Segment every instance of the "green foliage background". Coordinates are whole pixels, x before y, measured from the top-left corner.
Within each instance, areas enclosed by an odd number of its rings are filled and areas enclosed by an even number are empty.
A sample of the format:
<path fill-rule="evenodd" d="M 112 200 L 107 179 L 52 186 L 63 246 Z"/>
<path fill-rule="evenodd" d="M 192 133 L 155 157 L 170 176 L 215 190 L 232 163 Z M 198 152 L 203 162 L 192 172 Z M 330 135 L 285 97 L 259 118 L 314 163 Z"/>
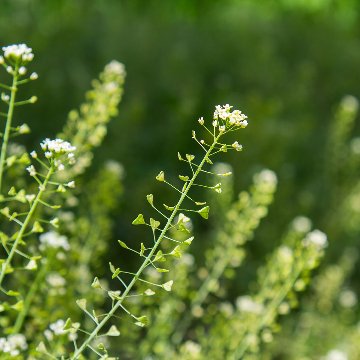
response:
<path fill-rule="evenodd" d="M 105 63 L 114 58 L 124 63 L 127 70 L 125 93 L 118 117 L 110 126 L 105 145 L 97 152 L 93 172 L 108 158 L 119 160 L 124 166 L 126 174 L 122 204 L 113 215 L 116 225 L 114 237 L 132 239 L 133 230 L 129 225 L 135 214 L 144 207 L 144 195 L 158 190 L 150 180 L 163 168 L 175 174 L 177 150 L 197 151 L 189 136 L 195 120 L 203 114 L 210 118 L 213 105 L 227 103 L 235 105 L 248 115 L 250 124 L 242 141 L 245 149 L 241 156 L 227 155 L 235 170 L 236 193 L 249 185 L 253 172 L 266 166 L 278 174 L 279 188 L 269 214 L 250 245 L 248 258 L 239 275 L 239 289 L 245 288 L 255 275 L 255 269 L 274 246 L 279 243 L 282 232 L 295 215 L 301 214 L 309 216 L 316 226 L 328 234 L 330 244 L 326 261 L 334 261 L 347 245 L 358 247 L 358 234 L 345 233 L 336 224 L 336 217 L 328 215 L 337 210 L 332 196 L 338 184 L 323 171 L 329 154 L 325 151 L 331 123 L 337 106 L 344 95 L 349 94 L 359 97 L 360 85 L 358 74 L 360 59 L 360 3 L 355 0 L 295 0 L 261 1 L 239 0 L 209 1 L 176 0 L 172 1 L 108 0 L 0 0 L 0 45 L 25 42 L 33 48 L 37 59 L 34 67 L 41 79 L 32 88 L 41 101 L 16 117 L 19 122 L 31 122 L 33 133 L 26 139 L 29 150 L 42 139 L 60 130 L 69 110 L 76 107 L 82 101 L 84 92 Z M 202 258 L 202 247 L 199 243 L 193 250 Z"/>

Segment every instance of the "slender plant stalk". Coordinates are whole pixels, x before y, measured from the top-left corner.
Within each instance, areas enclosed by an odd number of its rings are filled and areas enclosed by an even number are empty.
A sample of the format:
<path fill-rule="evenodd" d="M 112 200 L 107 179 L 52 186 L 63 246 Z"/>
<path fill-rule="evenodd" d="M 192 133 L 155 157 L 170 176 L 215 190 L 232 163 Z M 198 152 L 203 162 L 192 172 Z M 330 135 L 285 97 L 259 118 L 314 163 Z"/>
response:
<path fill-rule="evenodd" d="M 3 175 L 6 157 L 8 144 L 10 133 L 13 116 L 14 109 L 15 105 L 15 101 L 17 90 L 18 69 L 18 65 L 16 65 L 14 72 L 13 80 L 11 89 L 11 93 L 9 105 L 7 114 L 6 123 L 1 151 L 0 158 L 0 195 L 1 193 Z"/>
<path fill-rule="evenodd" d="M 184 337 L 185 333 L 189 326 L 192 318 L 191 314 L 193 309 L 201 305 L 209 293 L 210 285 L 212 282 L 218 280 L 226 267 L 227 263 L 226 259 L 222 259 L 222 261 L 217 261 L 211 272 L 201 286 L 195 297 L 192 299 L 190 307 L 191 307 L 191 311 L 186 314 L 182 319 L 178 325 L 175 333 L 172 338 L 175 345 L 181 343 Z"/>
<path fill-rule="evenodd" d="M 256 324 L 254 332 L 255 331 L 257 332 L 262 329 L 267 322 L 269 317 L 278 309 L 280 305 L 286 296 L 293 287 L 296 281 L 300 275 L 302 271 L 302 269 L 300 266 L 294 273 L 292 277 L 283 287 L 276 298 L 274 299 L 268 307 L 266 312 L 263 316 L 259 317 L 260 321 Z M 232 355 L 231 360 L 237 360 L 242 359 L 249 346 L 249 343 L 246 338 L 246 334 L 245 334 L 240 344 Z"/>
<path fill-rule="evenodd" d="M 165 226 L 159 236 L 152 249 L 129 284 L 124 291 L 121 297 L 115 304 L 109 312 L 104 318 L 96 327 L 82 344 L 75 352 L 70 359 L 75 360 L 79 358 L 79 357 L 94 338 L 122 304 L 126 297 L 133 287 L 144 270 L 150 262 L 166 233 L 171 226 L 172 222 L 176 215 L 194 182 L 197 177 L 202 169 L 205 163 L 209 158 L 211 153 L 218 141 L 222 134 L 220 132 L 214 139 L 213 143 L 207 151 L 204 157 L 194 173 L 191 179 L 186 187 L 183 192 L 179 200 L 171 214 Z"/>
<path fill-rule="evenodd" d="M 20 333 L 25 319 L 29 311 L 29 309 L 34 298 L 41 283 L 47 272 L 48 266 L 47 266 L 50 260 L 51 259 L 48 259 L 45 264 L 43 264 L 41 268 L 37 273 L 35 279 L 32 284 L 26 296 L 23 306 L 22 310 L 19 312 L 15 322 L 15 324 L 12 330 L 12 333 L 15 334 Z"/>
<path fill-rule="evenodd" d="M 0 288 L 6 274 L 6 272 L 10 265 L 13 257 L 14 256 L 21 239 L 27 228 L 40 201 L 43 194 L 46 190 L 47 185 L 54 171 L 52 165 L 49 169 L 44 181 L 39 187 L 39 191 L 36 197 L 31 206 L 30 210 L 25 219 L 18 233 L 15 241 L 12 246 L 11 250 L 5 262 L 2 264 L 0 276 Z"/>

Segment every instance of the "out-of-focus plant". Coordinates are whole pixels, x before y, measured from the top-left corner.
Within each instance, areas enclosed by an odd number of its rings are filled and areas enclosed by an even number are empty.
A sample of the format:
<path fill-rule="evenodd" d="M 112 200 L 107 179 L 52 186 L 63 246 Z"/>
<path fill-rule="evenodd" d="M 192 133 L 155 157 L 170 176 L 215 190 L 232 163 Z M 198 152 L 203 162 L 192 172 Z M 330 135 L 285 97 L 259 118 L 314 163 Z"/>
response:
<path fill-rule="evenodd" d="M 0 113 L 5 119 L 5 126 L 1 136 L 2 140 L 0 162 L 0 188 L 1 216 L 9 221 L 3 221 L 0 232 L 2 245 L 0 280 L 2 296 L 0 321 L 2 329 L 0 341 L 0 350 L 2 357 L 21 358 L 23 353 L 31 357 L 37 344 L 42 339 L 41 328 L 45 330 L 49 320 L 49 314 L 62 316 L 70 310 L 70 306 L 57 307 L 66 294 L 67 280 L 74 280 L 74 273 L 79 275 L 79 270 L 76 259 L 76 255 L 80 256 L 87 254 L 87 262 L 81 266 L 89 267 L 92 262 L 88 252 L 102 248 L 94 240 L 100 230 L 105 240 L 110 234 L 111 219 L 107 215 L 114 208 L 119 190 L 121 166 L 110 162 L 100 173 L 96 180 L 103 182 L 102 191 L 94 195 L 94 185 L 89 186 L 92 201 L 83 203 L 84 211 L 88 212 L 89 234 L 93 228 L 93 238 L 87 236 L 87 242 L 81 244 L 80 233 L 73 228 L 73 235 L 71 246 L 68 237 L 60 234 L 72 223 L 59 210 L 65 194 L 67 206 L 73 206 L 78 202 L 73 195 L 68 195 L 68 189 L 75 189 L 75 181 L 70 180 L 84 171 L 91 161 L 91 150 L 100 144 L 106 132 L 106 123 L 117 114 L 116 107 L 121 98 L 123 81 L 125 73 L 122 64 L 114 61 L 107 65 L 99 80 L 94 82 L 94 89 L 87 94 L 87 102 L 80 108 L 81 117 L 72 113 L 62 136 L 54 140 L 46 139 L 41 144 L 41 151 L 32 151 L 29 156 L 23 147 L 11 142 L 12 138 L 30 132 L 29 125 L 13 126 L 16 107 L 35 102 L 37 98 L 33 96 L 26 100 L 18 100 L 18 92 L 20 86 L 38 78 L 34 72 L 27 76 L 28 66 L 34 57 L 32 49 L 23 44 L 3 47 L 4 55 L 0 57 L 0 63 L 12 78 L 11 85 L 1 83 L 1 100 L 8 109 Z M 59 322 L 55 321 L 50 330 L 44 331 L 48 338 L 61 331 Z M 27 184 L 27 180 L 21 170 L 24 165 L 36 184 Z M 74 272 L 66 272 L 68 262 Z M 80 160 L 81 164 L 76 167 L 76 160 Z M 81 143 L 87 136 L 89 141 Z"/>

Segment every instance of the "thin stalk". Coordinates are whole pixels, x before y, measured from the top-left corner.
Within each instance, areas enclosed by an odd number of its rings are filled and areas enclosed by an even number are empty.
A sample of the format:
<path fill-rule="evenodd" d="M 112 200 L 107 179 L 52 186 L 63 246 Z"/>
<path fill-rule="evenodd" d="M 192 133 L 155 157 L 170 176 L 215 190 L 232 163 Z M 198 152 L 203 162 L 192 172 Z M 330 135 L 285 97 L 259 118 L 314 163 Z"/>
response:
<path fill-rule="evenodd" d="M 37 207 L 41 200 L 41 198 L 46 189 L 48 183 L 54 171 L 53 167 L 51 166 L 48 172 L 44 181 L 40 187 L 39 185 L 39 191 L 36 197 L 31 206 L 30 210 L 23 223 L 17 235 L 16 239 L 6 260 L 1 266 L 0 281 L 0 288 L 3 281 L 7 270 L 10 265 L 11 261 L 17 250 L 17 248 L 30 222 Z"/>
<path fill-rule="evenodd" d="M 177 344 L 181 343 L 184 337 L 185 333 L 189 326 L 192 318 L 191 314 L 193 309 L 201 305 L 209 293 L 210 289 L 210 284 L 214 281 L 219 279 L 221 275 L 224 271 L 228 262 L 224 257 L 221 261 L 217 261 L 213 268 L 211 272 L 206 279 L 202 284 L 199 290 L 196 295 L 191 302 L 190 309 L 192 310 L 185 315 L 177 326 L 177 329 L 172 338 L 173 343 L 177 345 Z"/>
<path fill-rule="evenodd" d="M 35 295 L 47 272 L 48 264 L 49 260 L 44 264 L 43 264 L 41 268 L 37 273 L 35 279 L 32 284 L 26 296 L 23 306 L 22 310 L 19 312 L 15 322 L 15 324 L 12 330 L 12 333 L 15 334 L 20 333 L 25 319 L 29 311 L 30 307 Z"/>
<path fill-rule="evenodd" d="M 116 311 L 122 304 L 127 295 L 135 284 L 139 278 L 143 271 L 151 261 L 151 259 L 155 253 L 166 233 L 171 226 L 171 224 L 183 202 L 186 197 L 189 190 L 199 174 L 201 169 L 209 157 L 216 144 L 218 140 L 223 134 L 219 134 L 216 138 L 214 135 L 214 140 L 212 145 L 208 150 L 194 174 L 188 185 L 184 190 L 179 200 L 171 214 L 165 226 L 159 236 L 152 249 L 127 287 L 124 291 L 121 298 L 115 304 L 109 312 L 104 318 L 96 327 L 89 336 L 75 352 L 70 359 L 75 360 L 79 358 L 82 353 L 103 327 L 106 324 Z"/>
<path fill-rule="evenodd" d="M 18 69 L 18 65 L 15 67 L 13 80 L 11 88 L 11 95 L 7 114 L 6 123 L 1 151 L 0 158 L 0 193 L 1 195 L 2 182 L 5 163 L 7 152 L 8 143 L 9 139 L 14 109 L 17 90 Z"/>
<path fill-rule="evenodd" d="M 268 318 L 273 315 L 273 314 L 280 305 L 286 296 L 293 287 L 296 281 L 300 275 L 302 271 L 302 269 L 300 266 L 294 273 L 290 281 L 285 284 L 282 289 L 279 293 L 277 297 L 272 301 L 265 314 L 260 317 L 260 321 L 255 327 L 253 331 L 254 332 L 258 333 L 264 326 L 268 322 Z M 237 348 L 232 355 L 231 360 L 237 360 L 242 359 L 249 346 L 249 342 L 246 339 L 246 332 L 240 344 Z"/>

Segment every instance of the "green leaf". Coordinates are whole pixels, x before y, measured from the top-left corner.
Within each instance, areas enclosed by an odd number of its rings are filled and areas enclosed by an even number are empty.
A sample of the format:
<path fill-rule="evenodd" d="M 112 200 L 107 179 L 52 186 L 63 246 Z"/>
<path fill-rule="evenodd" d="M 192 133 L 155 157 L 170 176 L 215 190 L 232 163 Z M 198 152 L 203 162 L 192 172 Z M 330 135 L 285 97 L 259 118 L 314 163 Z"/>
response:
<path fill-rule="evenodd" d="M 101 287 L 101 285 L 99 279 L 96 277 L 95 277 L 91 285 L 91 287 L 95 288 L 96 289 L 100 289 Z"/>
<path fill-rule="evenodd" d="M 154 257 L 153 262 L 165 262 L 166 260 L 163 254 L 162 250 L 159 250 L 155 256 Z"/>
<path fill-rule="evenodd" d="M 15 196 L 17 192 L 16 191 L 16 190 L 14 186 L 12 186 L 8 193 L 9 196 Z"/>
<path fill-rule="evenodd" d="M 178 158 L 180 161 L 184 160 L 179 152 L 178 153 Z"/>
<path fill-rule="evenodd" d="M 119 291 L 108 291 L 108 294 L 112 300 L 121 300 L 120 294 L 122 293 L 118 290 Z"/>
<path fill-rule="evenodd" d="M 150 225 L 152 229 L 152 230 L 156 230 L 160 225 L 160 222 L 152 218 L 150 218 Z"/>
<path fill-rule="evenodd" d="M 84 299 L 80 299 L 76 300 L 76 304 L 83 310 L 86 310 L 87 300 L 83 298 Z"/>
<path fill-rule="evenodd" d="M 120 268 L 117 268 L 113 274 L 112 277 L 112 279 L 116 278 L 120 273 L 121 272 Z"/>
<path fill-rule="evenodd" d="M 36 260 L 32 259 L 27 263 L 27 265 L 25 267 L 26 270 L 36 270 L 37 268 L 37 264 Z"/>
<path fill-rule="evenodd" d="M 133 220 L 132 224 L 134 225 L 138 225 L 145 224 L 145 222 L 143 214 L 139 214 L 136 218 L 136 219 Z"/>
<path fill-rule="evenodd" d="M 149 204 L 153 206 L 153 194 L 148 194 L 146 197 L 146 198 L 149 203 Z"/>
<path fill-rule="evenodd" d="M 37 353 L 38 352 L 47 354 L 47 349 L 44 343 L 44 342 L 41 341 L 36 348 Z"/>
<path fill-rule="evenodd" d="M 18 296 L 21 294 L 19 292 L 11 290 L 10 290 L 6 292 L 6 295 L 11 296 L 15 296 L 13 297 Z"/>
<path fill-rule="evenodd" d="M 171 280 L 161 285 L 162 288 L 169 292 L 172 290 L 173 282 L 173 280 Z"/>
<path fill-rule="evenodd" d="M 32 232 L 35 233 L 42 233 L 44 230 L 40 223 L 37 221 L 35 221 L 33 225 Z"/>
<path fill-rule="evenodd" d="M 111 272 L 113 273 L 117 270 L 116 269 L 110 261 L 109 263 L 109 267 Z"/>
<path fill-rule="evenodd" d="M 224 144 L 220 149 L 220 151 L 225 152 L 227 152 L 227 145 Z"/>
<path fill-rule="evenodd" d="M 140 256 L 143 256 L 146 249 L 143 243 L 141 243 Z"/>
<path fill-rule="evenodd" d="M 119 243 L 121 247 L 126 248 L 124 249 L 129 249 L 129 248 L 125 243 L 120 240 L 118 240 Z"/>
<path fill-rule="evenodd" d="M 180 246 L 178 245 L 170 252 L 170 256 L 171 255 L 177 258 L 181 258 L 182 254 L 180 250 Z"/>
<path fill-rule="evenodd" d="M 24 304 L 22 300 L 19 301 L 10 307 L 13 309 L 19 312 L 23 310 L 23 306 Z"/>
<path fill-rule="evenodd" d="M 107 336 L 111 336 L 115 337 L 120 336 L 120 332 L 115 325 L 112 325 L 108 331 L 105 335 Z"/>
<path fill-rule="evenodd" d="M 189 246 L 189 244 L 190 246 L 194 238 L 193 236 L 189 238 L 182 243 L 185 244 Z"/>
<path fill-rule="evenodd" d="M 148 325 L 149 323 L 148 317 L 146 316 L 142 316 L 138 318 L 137 317 L 137 322 L 134 324 L 141 327 L 144 327 Z"/>
<path fill-rule="evenodd" d="M 190 163 L 193 159 L 194 161 L 195 156 L 191 154 L 186 154 L 186 158 Z"/>
<path fill-rule="evenodd" d="M 210 210 L 209 206 L 205 206 L 207 207 L 204 207 L 197 211 L 204 219 L 208 219 L 209 213 L 209 208 Z"/>
<path fill-rule="evenodd" d="M 68 318 L 65 323 L 64 328 L 63 326 L 63 330 L 70 330 L 72 326 L 72 322 L 70 318 Z"/>
<path fill-rule="evenodd" d="M 165 181 L 164 172 L 165 171 L 160 171 L 160 173 L 156 176 L 156 180 L 161 181 L 159 182 L 163 182 Z"/>
<path fill-rule="evenodd" d="M 195 202 L 195 204 L 199 206 L 204 205 L 206 205 L 206 202 Z"/>
<path fill-rule="evenodd" d="M 169 206 L 165 204 L 162 205 L 166 208 L 164 209 L 166 209 L 170 211 L 173 211 L 175 207 L 173 206 Z"/>
<path fill-rule="evenodd" d="M 155 293 L 152 289 L 149 289 L 145 290 L 144 294 L 147 296 L 151 296 L 155 295 Z"/>
<path fill-rule="evenodd" d="M 179 175 L 179 179 L 186 182 L 187 181 L 189 180 L 189 177 L 187 176 Z"/>

